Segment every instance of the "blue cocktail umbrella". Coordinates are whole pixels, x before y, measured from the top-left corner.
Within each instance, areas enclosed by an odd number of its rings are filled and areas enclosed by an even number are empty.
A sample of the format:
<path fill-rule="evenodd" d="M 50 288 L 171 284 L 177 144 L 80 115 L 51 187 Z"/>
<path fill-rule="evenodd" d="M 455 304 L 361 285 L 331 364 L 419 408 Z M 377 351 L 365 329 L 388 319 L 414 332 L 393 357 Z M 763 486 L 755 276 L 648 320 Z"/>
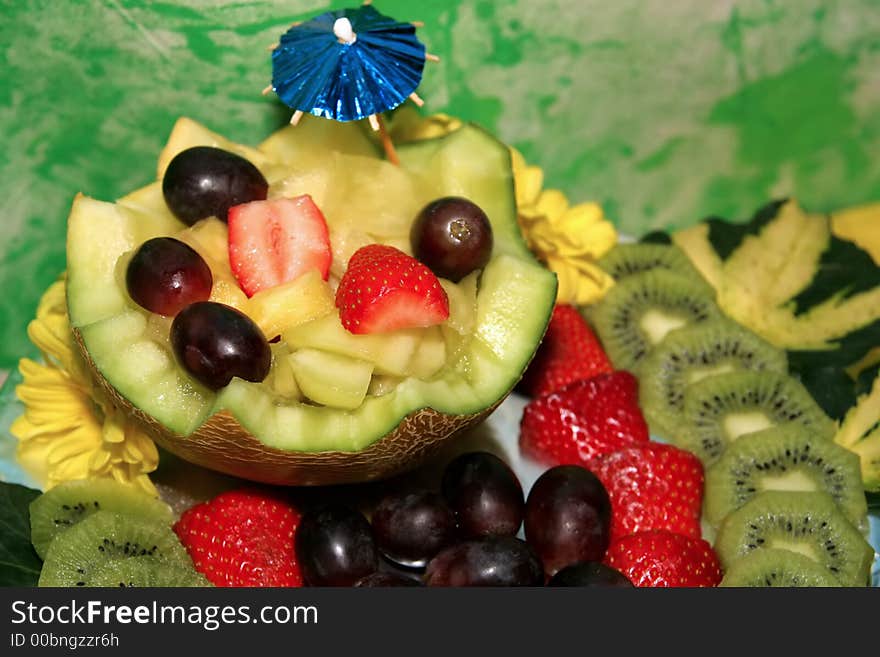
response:
<path fill-rule="evenodd" d="M 365 6 L 328 12 L 293 26 L 283 35 L 272 53 L 273 74 L 271 86 L 265 91 L 274 90 L 281 100 L 295 111 L 291 122 L 295 124 L 304 113 L 339 121 L 350 121 L 368 118 L 375 129 L 379 129 L 379 115 L 398 106 L 409 98 L 422 104 L 415 91 L 421 80 L 426 59 L 434 59 L 415 35 L 416 24 L 397 21 L 380 13 L 371 6 Z"/>

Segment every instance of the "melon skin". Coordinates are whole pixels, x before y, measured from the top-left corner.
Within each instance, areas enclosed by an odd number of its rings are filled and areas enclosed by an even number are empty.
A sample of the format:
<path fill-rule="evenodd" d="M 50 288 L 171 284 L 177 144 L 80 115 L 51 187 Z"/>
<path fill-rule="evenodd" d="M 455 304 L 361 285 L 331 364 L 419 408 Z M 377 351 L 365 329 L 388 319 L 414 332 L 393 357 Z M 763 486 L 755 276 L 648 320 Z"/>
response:
<path fill-rule="evenodd" d="M 445 414 L 430 408 L 419 409 L 405 416 L 395 429 L 362 450 L 351 452 L 340 451 L 296 452 L 277 449 L 266 445 L 251 434 L 226 410 L 211 416 L 189 436 L 175 434 L 151 416 L 134 406 L 102 376 L 92 360 L 79 331 L 73 329 L 74 341 L 85 361 L 93 381 L 117 406 L 162 448 L 191 463 L 226 474 L 252 481 L 275 485 L 315 486 L 358 483 L 388 478 L 419 466 L 440 450 L 447 442 L 483 421 L 507 398 L 509 391 L 494 404 L 479 412 L 467 415 Z"/>

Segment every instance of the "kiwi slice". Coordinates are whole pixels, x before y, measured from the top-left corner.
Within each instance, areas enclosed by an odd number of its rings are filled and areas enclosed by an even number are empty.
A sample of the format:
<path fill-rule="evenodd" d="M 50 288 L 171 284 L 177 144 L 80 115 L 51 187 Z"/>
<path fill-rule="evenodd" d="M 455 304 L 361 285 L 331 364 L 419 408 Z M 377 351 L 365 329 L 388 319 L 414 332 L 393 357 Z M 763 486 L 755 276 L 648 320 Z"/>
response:
<path fill-rule="evenodd" d="M 31 540 L 38 555 L 44 559 L 53 539 L 85 518 L 100 510 L 115 511 L 130 517 L 140 517 L 169 525 L 175 520 L 172 511 L 165 503 L 144 493 L 132 486 L 109 479 L 85 479 L 61 483 L 35 499 L 30 506 Z"/>
<path fill-rule="evenodd" d="M 726 573 L 738 559 L 756 550 L 768 548 L 788 550 L 806 556 L 822 566 L 843 586 L 867 586 L 875 551 L 857 529 L 849 522 L 829 494 L 822 492 L 764 491 L 725 518 L 716 536 L 715 549 Z"/>
<path fill-rule="evenodd" d="M 720 312 L 714 301 L 714 297 L 707 294 L 704 286 L 669 270 L 656 269 L 631 275 L 612 287 L 592 313 L 592 321 L 606 351 L 617 369 L 633 370 L 657 344 L 661 342 L 670 331 L 689 325 L 720 317 Z"/>
<path fill-rule="evenodd" d="M 827 569 L 812 559 L 801 554 L 787 550 L 764 548 L 750 553 L 736 560 L 725 574 L 719 586 L 724 587 L 756 588 L 779 587 L 836 587 L 840 585 Z"/>
<path fill-rule="evenodd" d="M 191 560 L 169 525 L 127 517 L 111 511 L 97 511 L 79 522 L 54 540 L 47 551 L 38 586 L 87 586 L 97 569 L 108 561 L 124 558 L 148 556 L 164 563 L 191 568 Z"/>
<path fill-rule="evenodd" d="M 665 270 L 679 274 L 693 281 L 704 289 L 706 294 L 714 297 L 714 290 L 704 279 L 685 253 L 678 247 L 672 244 L 644 243 L 636 243 L 618 244 L 598 261 L 599 266 L 618 282 L 630 276 L 654 270 Z"/>
<path fill-rule="evenodd" d="M 863 533 L 867 533 L 867 505 L 862 485 L 859 456 L 806 427 L 792 422 L 747 435 L 732 443 L 722 456 L 706 473 L 704 511 L 706 519 L 716 527 L 729 513 L 739 508 L 761 492 L 771 490 L 817 492 L 826 492 L 831 496 L 851 523 Z"/>
<path fill-rule="evenodd" d="M 115 587 L 119 588 L 142 587 L 208 587 L 212 586 L 206 578 L 191 567 L 170 564 L 148 556 L 108 560 L 94 569 L 86 585 L 93 587 Z"/>
<path fill-rule="evenodd" d="M 683 400 L 683 417 L 685 426 L 671 437 L 677 445 L 697 455 L 707 467 L 712 465 L 730 444 L 741 436 L 768 428 L 786 422 L 794 422 L 830 440 L 836 431 L 836 425 L 822 410 L 800 382 L 788 375 L 775 372 L 743 370 L 717 375 L 685 388 Z"/>
<path fill-rule="evenodd" d="M 687 386 L 718 374 L 741 370 L 752 370 L 786 372 L 787 364 L 785 353 L 736 323 L 726 319 L 716 319 L 677 329 L 669 333 L 664 340 L 649 353 L 638 369 L 640 384 L 640 401 L 646 418 L 653 433 L 673 441 L 685 428 L 682 418 L 684 391 Z"/>

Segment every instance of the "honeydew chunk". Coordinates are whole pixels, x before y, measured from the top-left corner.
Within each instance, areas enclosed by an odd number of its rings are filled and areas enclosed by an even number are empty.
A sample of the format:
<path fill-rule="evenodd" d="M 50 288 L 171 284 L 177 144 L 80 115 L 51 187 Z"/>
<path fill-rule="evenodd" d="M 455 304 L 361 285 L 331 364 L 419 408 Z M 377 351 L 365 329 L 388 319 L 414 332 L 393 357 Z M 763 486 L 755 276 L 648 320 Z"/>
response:
<path fill-rule="evenodd" d="M 409 372 L 408 368 L 420 340 L 422 329 L 408 329 L 379 334 L 356 335 L 348 332 L 342 325 L 337 311 L 287 330 L 282 333 L 282 338 L 292 349 L 313 348 L 374 363 L 376 373 L 400 376 L 407 376 Z"/>
<path fill-rule="evenodd" d="M 165 200 L 161 181 L 156 181 L 136 190 L 117 200 L 117 205 L 139 214 L 147 223 L 161 223 L 164 228 L 157 226 L 157 230 L 171 234 L 186 227 L 171 212 Z"/>
<path fill-rule="evenodd" d="M 270 372 L 265 382 L 276 395 L 288 400 L 297 400 L 302 399 L 302 393 L 297 384 L 292 366 L 289 360 L 290 353 L 286 345 L 282 343 L 271 344 L 271 349 L 273 356 Z"/>
<path fill-rule="evenodd" d="M 421 198 L 425 195 L 419 193 L 414 180 L 403 168 L 373 157 L 366 157 L 337 153 L 334 157 L 334 191 L 322 208 L 329 225 L 341 228 L 353 227 L 380 238 L 389 237 L 408 238 L 412 222 L 422 205 Z"/>
<path fill-rule="evenodd" d="M 319 318 L 334 312 L 335 308 L 334 296 L 330 287 L 322 278 L 318 270 L 310 270 L 292 281 L 260 291 L 250 298 L 248 312 L 251 317 L 269 339 L 302 324 Z"/>
<path fill-rule="evenodd" d="M 461 335 L 469 335 L 473 333 L 476 321 L 476 305 L 478 272 L 473 272 L 457 283 L 444 279 L 439 279 L 440 283 L 447 295 L 449 306 L 449 315 L 446 325 Z"/>
<path fill-rule="evenodd" d="M 341 152 L 375 158 L 378 154 L 378 145 L 370 139 L 362 122 L 354 122 L 342 123 L 308 115 L 304 115 L 296 126 L 288 125 L 281 128 L 264 140 L 257 148 L 270 159 L 298 169 L 311 168 L 325 161 L 328 152 Z"/>
<path fill-rule="evenodd" d="M 332 252 L 330 271 L 331 276 L 340 279 L 347 268 L 349 259 L 359 248 L 377 242 L 374 238 L 355 228 L 342 228 L 331 226 L 329 230 L 329 235 Z"/>
<path fill-rule="evenodd" d="M 293 371 L 297 384 L 304 396 L 319 404 L 336 408 L 353 409 L 361 405 L 366 395 L 370 382 L 374 365 L 368 362 L 314 349 L 300 349 L 291 354 L 288 359 Z"/>
<path fill-rule="evenodd" d="M 408 368 L 410 376 L 420 379 L 429 379 L 438 373 L 446 363 L 446 343 L 442 332 L 439 326 L 433 326 L 425 329 L 421 340 Z"/>
<path fill-rule="evenodd" d="M 98 201 L 79 194 L 74 201 L 68 221 L 67 256 L 69 273 L 67 282 L 68 296 L 77 298 L 77 303 L 70 308 L 70 320 L 73 327 L 84 326 L 117 315 L 127 309 L 128 301 L 124 288 L 117 285 L 116 274 L 117 259 L 120 255 L 132 250 L 137 244 L 136 240 L 135 219 L 122 211 L 114 204 Z"/>
<path fill-rule="evenodd" d="M 159 156 L 157 166 L 157 178 L 161 180 L 171 160 L 179 153 L 189 148 L 197 146 L 210 146 L 232 152 L 245 158 L 260 170 L 267 179 L 274 178 L 273 173 L 272 158 L 259 150 L 234 142 L 199 123 L 187 117 L 182 117 L 177 120 L 165 145 Z"/>
<path fill-rule="evenodd" d="M 323 211 L 328 199 L 335 191 L 335 186 L 332 174 L 332 169 L 320 163 L 307 169 L 302 169 L 271 184 L 268 193 L 269 199 L 280 198 L 294 198 L 304 195 L 309 195 L 317 207 Z"/>

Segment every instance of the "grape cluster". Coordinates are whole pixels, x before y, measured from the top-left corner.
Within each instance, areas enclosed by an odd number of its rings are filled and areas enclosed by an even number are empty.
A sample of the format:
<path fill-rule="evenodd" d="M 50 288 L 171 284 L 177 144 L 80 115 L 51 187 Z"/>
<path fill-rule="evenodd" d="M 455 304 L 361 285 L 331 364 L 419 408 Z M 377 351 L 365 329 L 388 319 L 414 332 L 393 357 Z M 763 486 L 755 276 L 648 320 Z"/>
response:
<path fill-rule="evenodd" d="M 296 557 L 307 586 L 455 586 L 632 586 L 625 576 L 601 563 L 610 538 L 610 502 L 604 487 L 590 471 L 578 466 L 557 466 L 544 472 L 525 499 L 520 481 L 504 461 L 489 452 L 469 452 L 458 457 L 445 467 L 440 493 L 420 487 L 387 492 L 374 507 L 369 521 L 362 512 L 338 504 L 318 506 L 305 514 L 295 536 Z M 522 527 L 525 540 L 519 537 Z"/>

